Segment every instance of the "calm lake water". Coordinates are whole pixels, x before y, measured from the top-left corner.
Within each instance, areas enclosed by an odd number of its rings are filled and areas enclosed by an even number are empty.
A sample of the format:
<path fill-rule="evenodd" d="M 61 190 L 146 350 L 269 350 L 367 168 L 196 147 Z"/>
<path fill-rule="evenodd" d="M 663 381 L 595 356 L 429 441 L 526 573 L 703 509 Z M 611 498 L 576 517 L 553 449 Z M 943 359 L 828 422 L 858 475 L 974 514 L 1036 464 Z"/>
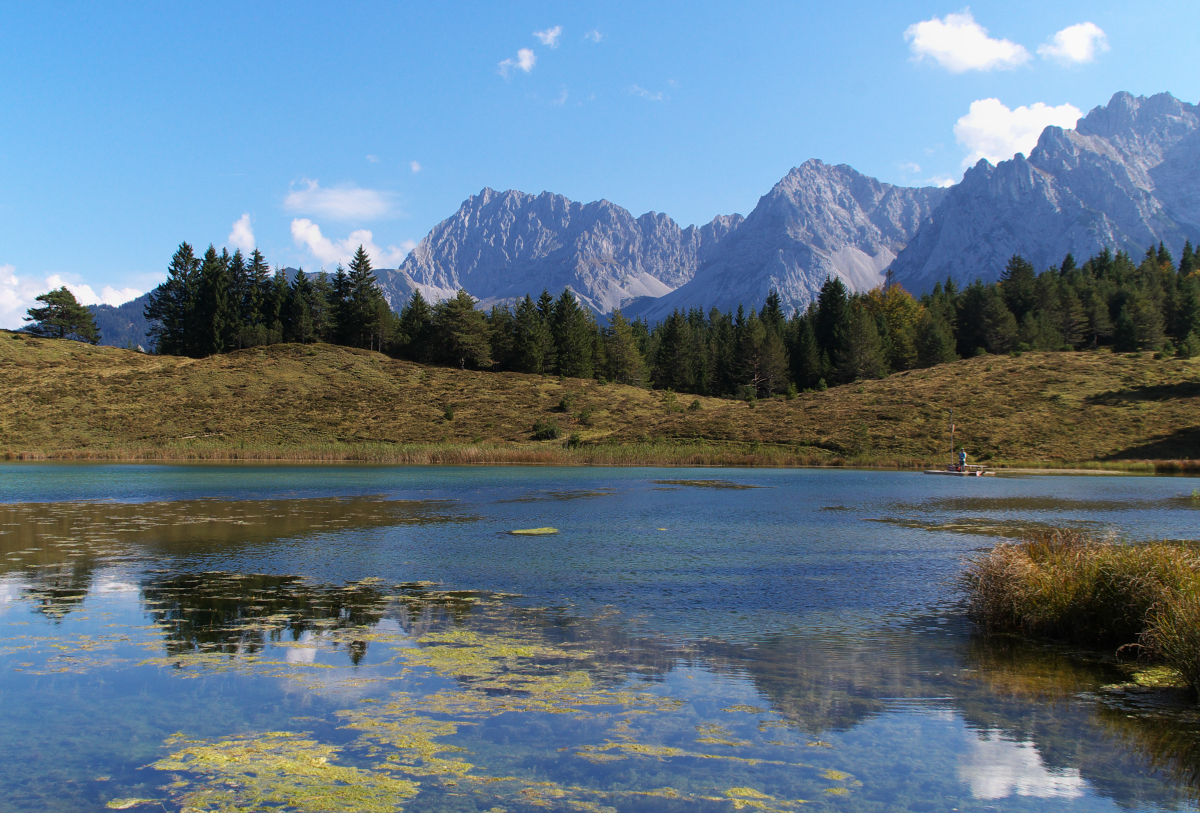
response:
<path fill-rule="evenodd" d="M 1036 476 L 972 480 L 885 471 L 69 465 L 0 465 L 0 811 L 299 809 L 303 811 L 744 810 L 1193 810 L 1200 795 L 1200 715 L 1180 696 L 1126 691 L 1131 669 L 1100 654 L 980 637 L 964 619 L 955 581 L 965 556 L 1032 527 L 1076 525 L 1138 538 L 1200 538 L 1200 502 L 1188 499 L 1197 481 L 1181 478 Z M 513 536 L 509 530 L 559 528 L 555 536 Z"/>

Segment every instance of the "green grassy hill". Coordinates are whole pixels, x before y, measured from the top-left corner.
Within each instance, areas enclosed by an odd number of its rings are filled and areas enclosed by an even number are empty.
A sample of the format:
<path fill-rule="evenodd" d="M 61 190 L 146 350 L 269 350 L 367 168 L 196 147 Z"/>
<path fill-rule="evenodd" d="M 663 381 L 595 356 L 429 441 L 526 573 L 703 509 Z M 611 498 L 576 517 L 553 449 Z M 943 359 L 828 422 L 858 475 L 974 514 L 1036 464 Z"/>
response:
<path fill-rule="evenodd" d="M 987 356 L 812 393 L 749 404 L 572 379 L 427 367 L 360 350 L 324 345 L 262 347 L 199 360 L 151 355 L 0 331 L 0 452 L 11 458 L 372 460 L 401 462 L 844 464 L 915 465 L 946 462 L 948 455 L 947 411 L 953 406 L 959 433 L 973 459 L 1055 465 L 1156 461 L 1159 468 L 1189 467 L 1200 455 L 1200 360 L 1154 359 L 1148 354 L 1028 353 L 1018 358 Z M 535 419 L 560 425 L 560 440 L 534 441 L 530 435 Z M 574 434 L 581 444 L 567 449 L 566 439 Z"/>

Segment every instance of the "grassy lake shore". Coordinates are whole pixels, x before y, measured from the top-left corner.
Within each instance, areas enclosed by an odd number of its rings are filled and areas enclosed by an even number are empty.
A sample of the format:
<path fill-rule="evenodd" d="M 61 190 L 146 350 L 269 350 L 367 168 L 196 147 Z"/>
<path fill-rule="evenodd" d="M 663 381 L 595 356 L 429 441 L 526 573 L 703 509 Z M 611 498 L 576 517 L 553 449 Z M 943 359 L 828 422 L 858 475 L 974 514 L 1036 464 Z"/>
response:
<path fill-rule="evenodd" d="M 465 465 L 474 464 L 704 466 L 846 466 L 913 469 L 945 464 L 949 452 L 948 409 L 954 407 L 958 433 L 972 459 L 1009 469 L 1156 472 L 1200 471 L 1200 361 L 1090 352 L 986 356 L 796 396 L 747 402 L 537 375 L 467 371 L 419 365 L 362 350 L 324 345 L 276 345 L 201 359 L 156 356 L 0 331 L 0 372 L 6 397 L 0 403 L 0 455 L 9 460 L 225 460 Z M 558 440 L 532 440 L 534 421 L 555 425 Z"/>

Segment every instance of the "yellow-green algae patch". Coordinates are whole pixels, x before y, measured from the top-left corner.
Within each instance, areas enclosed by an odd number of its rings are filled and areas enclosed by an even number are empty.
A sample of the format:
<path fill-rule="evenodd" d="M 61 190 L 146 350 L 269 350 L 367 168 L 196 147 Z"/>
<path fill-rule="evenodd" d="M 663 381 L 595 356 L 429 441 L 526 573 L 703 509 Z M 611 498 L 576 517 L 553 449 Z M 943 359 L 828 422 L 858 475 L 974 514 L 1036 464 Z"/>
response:
<path fill-rule="evenodd" d="M 174 788 L 185 811 L 235 813 L 283 808 L 301 813 L 390 813 L 417 793 L 419 783 L 398 778 L 381 771 L 361 769 L 332 762 L 341 749 L 289 732 L 271 732 L 250 737 L 235 737 L 213 741 L 168 740 L 168 746 L 184 745 L 153 766 L 160 770 L 190 774 L 194 779 L 180 779 Z"/>
<path fill-rule="evenodd" d="M 542 528 L 518 529 L 509 531 L 509 535 L 537 536 L 542 535 L 550 535 L 558 533 L 558 529 L 550 527 L 540 527 Z"/>

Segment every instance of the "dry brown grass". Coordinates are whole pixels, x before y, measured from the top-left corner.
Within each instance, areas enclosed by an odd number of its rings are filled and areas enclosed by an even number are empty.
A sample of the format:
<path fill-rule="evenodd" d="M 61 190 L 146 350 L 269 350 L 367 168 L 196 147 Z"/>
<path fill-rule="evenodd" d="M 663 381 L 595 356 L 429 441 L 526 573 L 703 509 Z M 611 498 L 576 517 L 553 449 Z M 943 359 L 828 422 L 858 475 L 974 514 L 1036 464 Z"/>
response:
<path fill-rule="evenodd" d="M 1080 530 L 1057 530 L 1034 533 L 1020 543 L 1002 543 L 970 561 L 962 577 L 970 617 L 991 632 L 1013 632 L 1086 644 L 1132 648 L 1142 656 L 1157 659 L 1176 670 L 1193 690 L 1200 688 L 1200 553 L 1194 543 L 1151 542 L 1133 543 L 1117 539 L 1100 539 Z"/>
<path fill-rule="evenodd" d="M 948 453 L 947 410 L 953 405 L 961 437 L 973 457 L 1009 465 L 1147 467 L 1190 469 L 1200 457 L 1198 362 L 1105 353 L 1030 353 L 1019 358 L 983 357 L 798 396 L 749 403 L 679 394 L 673 407 L 662 392 L 582 380 L 421 366 L 366 351 L 325 345 L 264 347 L 198 360 L 158 356 L 0 332 L 0 370 L 5 398 L 0 403 L 0 452 L 11 458 L 360 460 L 453 464 L 492 463 L 646 465 L 866 465 L 912 467 L 943 462 Z M 559 421 L 565 438 L 577 432 L 584 445 L 569 450 L 562 441 L 533 442 L 529 430 L 536 419 Z M 570 413 L 556 411 L 567 393 L 575 394 Z"/>

